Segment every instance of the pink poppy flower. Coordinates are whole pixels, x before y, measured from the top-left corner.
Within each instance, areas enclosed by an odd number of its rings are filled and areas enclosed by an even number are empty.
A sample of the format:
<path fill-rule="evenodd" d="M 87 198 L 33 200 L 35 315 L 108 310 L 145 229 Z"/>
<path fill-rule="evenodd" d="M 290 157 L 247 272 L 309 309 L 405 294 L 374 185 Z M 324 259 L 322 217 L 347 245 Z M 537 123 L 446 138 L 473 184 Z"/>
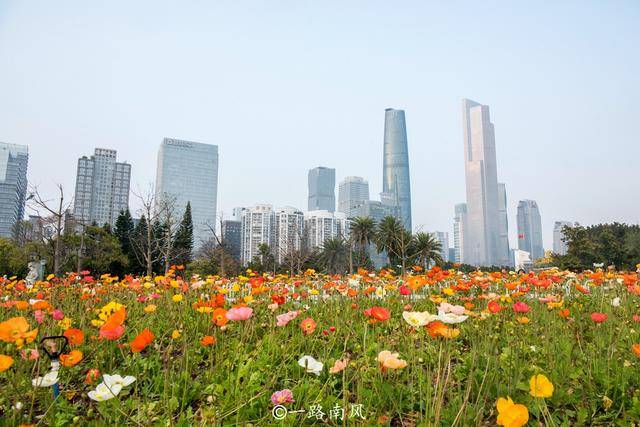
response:
<path fill-rule="evenodd" d="M 60 310 L 57 309 L 53 311 L 52 316 L 54 319 L 55 320 L 61 320 L 65 318 L 64 313 Z"/>
<path fill-rule="evenodd" d="M 292 391 L 289 389 L 285 389 L 272 393 L 271 400 L 274 405 L 281 405 L 294 402 Z"/>
<path fill-rule="evenodd" d="M 513 311 L 517 313 L 527 313 L 532 310 L 531 309 L 527 304 L 521 301 L 515 302 L 512 306 Z"/>
<path fill-rule="evenodd" d="M 249 319 L 253 313 L 253 309 L 246 307 L 239 307 L 237 308 L 232 308 L 227 311 L 226 316 L 228 320 L 235 321 L 241 321 Z"/>
<path fill-rule="evenodd" d="M 39 351 L 36 349 L 24 349 L 20 352 L 22 359 L 27 360 L 37 360 L 39 357 Z"/>
<path fill-rule="evenodd" d="M 45 313 L 41 310 L 37 310 L 34 312 L 34 316 L 37 322 L 40 324 L 44 321 L 45 317 Z"/>
<path fill-rule="evenodd" d="M 276 316 L 277 322 L 276 326 L 281 327 L 286 326 L 290 321 L 294 319 L 299 315 L 299 311 L 289 311 L 289 312 Z"/>
<path fill-rule="evenodd" d="M 608 316 L 608 314 L 595 312 L 590 315 L 591 319 L 596 323 L 602 323 L 607 320 Z"/>
<path fill-rule="evenodd" d="M 457 305 L 453 305 L 446 302 L 442 302 L 444 303 L 441 303 L 438 309 L 439 312 L 448 313 L 452 313 L 459 316 L 464 314 L 466 310 L 463 306 Z"/>

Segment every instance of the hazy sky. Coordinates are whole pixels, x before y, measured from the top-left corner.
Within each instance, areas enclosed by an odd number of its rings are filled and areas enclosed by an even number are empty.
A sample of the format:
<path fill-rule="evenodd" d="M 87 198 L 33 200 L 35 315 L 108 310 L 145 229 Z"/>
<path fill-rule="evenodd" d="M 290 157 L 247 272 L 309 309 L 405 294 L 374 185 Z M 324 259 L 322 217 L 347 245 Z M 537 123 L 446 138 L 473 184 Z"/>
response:
<path fill-rule="evenodd" d="M 516 243 L 516 207 L 519 199 L 538 200 L 542 216 L 545 247 L 550 248 L 554 220 L 570 220 L 588 224 L 613 221 L 636 223 L 640 220 L 640 140 L 637 130 L 640 112 L 640 1 L 493 2 L 485 1 L 173 1 L 0 1 L 0 141 L 30 146 L 29 180 L 50 195 L 58 182 L 72 195 L 78 156 L 92 154 L 95 146 L 118 149 L 118 158 L 132 164 L 132 188 L 145 187 L 155 178 L 157 149 L 164 136 L 218 144 L 220 155 L 218 206 L 229 217 L 234 206 L 268 203 L 307 208 L 307 169 L 320 165 L 336 168 L 338 181 L 351 174 L 368 178 L 373 197 L 381 191 L 384 108 L 392 107 L 406 110 L 410 158 L 414 227 L 429 231 L 449 231 L 452 240 L 453 206 L 465 200 L 460 98 L 467 97 L 490 106 L 496 133 L 499 180 L 507 184 L 511 245 Z"/>

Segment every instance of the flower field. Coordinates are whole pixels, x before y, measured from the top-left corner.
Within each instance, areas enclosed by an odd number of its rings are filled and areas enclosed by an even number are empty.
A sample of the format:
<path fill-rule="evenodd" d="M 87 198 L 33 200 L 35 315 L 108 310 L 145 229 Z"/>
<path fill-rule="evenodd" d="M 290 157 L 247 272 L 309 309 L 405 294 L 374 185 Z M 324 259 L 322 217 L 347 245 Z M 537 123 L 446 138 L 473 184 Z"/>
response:
<path fill-rule="evenodd" d="M 248 274 L 234 278 L 213 277 L 184 279 L 180 268 L 158 277 L 93 277 L 87 272 L 39 281 L 31 288 L 16 278 L 0 279 L 0 425 L 311 425 L 508 425 L 632 425 L 640 420 L 640 289 L 638 274 L 607 271 L 576 273 L 550 271 L 526 274 L 477 272 L 470 274 L 436 268 L 426 271 L 416 268 L 403 278 L 386 271 L 372 273 L 364 271 L 345 277 L 320 275 L 311 270 L 297 277 Z M 42 341 L 46 336 L 63 336 Z"/>

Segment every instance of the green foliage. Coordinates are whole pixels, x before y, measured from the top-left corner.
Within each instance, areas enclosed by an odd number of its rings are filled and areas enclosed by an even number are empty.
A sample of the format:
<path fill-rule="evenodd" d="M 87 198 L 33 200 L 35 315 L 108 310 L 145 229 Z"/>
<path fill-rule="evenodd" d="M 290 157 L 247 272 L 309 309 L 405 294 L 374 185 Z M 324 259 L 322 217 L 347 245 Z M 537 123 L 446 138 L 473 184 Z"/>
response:
<path fill-rule="evenodd" d="M 603 263 L 608 266 L 613 265 L 619 268 L 631 269 L 640 262 L 640 226 L 615 223 L 610 224 L 602 224 L 586 227 L 582 226 L 568 227 L 563 228 L 564 239 L 568 247 L 567 255 L 554 254 L 552 258 L 554 265 L 563 269 L 580 270 L 593 268 L 593 264 Z"/>
<path fill-rule="evenodd" d="M 173 257 L 172 264 L 179 265 L 186 265 L 191 262 L 194 242 L 192 216 L 192 214 L 190 202 L 188 202 L 184 211 L 183 217 L 175 234 L 173 244 Z"/>

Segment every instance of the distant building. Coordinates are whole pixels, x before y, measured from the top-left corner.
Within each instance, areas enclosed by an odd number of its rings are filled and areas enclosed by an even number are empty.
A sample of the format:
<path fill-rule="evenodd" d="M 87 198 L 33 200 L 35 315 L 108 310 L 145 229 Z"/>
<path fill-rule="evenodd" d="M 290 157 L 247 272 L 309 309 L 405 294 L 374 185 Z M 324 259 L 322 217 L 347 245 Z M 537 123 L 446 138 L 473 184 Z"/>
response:
<path fill-rule="evenodd" d="M 564 236 L 563 231 L 564 227 L 572 227 L 573 225 L 570 221 L 557 221 L 554 223 L 553 236 L 553 253 L 560 255 L 566 255 L 568 250 L 568 246 L 566 242 L 562 241 Z"/>
<path fill-rule="evenodd" d="M 308 247 L 312 249 L 322 247 L 326 240 L 338 237 L 349 238 L 349 222 L 345 214 L 340 212 L 333 213 L 325 210 L 308 211 L 304 215 L 305 230 Z"/>
<path fill-rule="evenodd" d="M 241 264 L 246 265 L 259 255 L 259 248 L 261 244 L 267 244 L 273 252 L 273 244 L 275 237 L 275 214 L 272 205 L 261 204 L 250 208 L 246 208 L 241 211 Z"/>
<path fill-rule="evenodd" d="M 113 227 L 121 211 L 128 210 L 129 200 L 131 169 L 131 164 L 116 161 L 117 150 L 96 148 L 93 155 L 89 157 L 85 156 L 78 159 L 73 214 L 74 219 L 80 226 L 94 223 L 100 226 L 107 224 Z"/>
<path fill-rule="evenodd" d="M 241 224 L 242 224 L 240 220 L 223 220 L 221 226 L 222 241 L 230 254 L 233 258 L 239 261 L 241 257 Z"/>
<path fill-rule="evenodd" d="M 351 176 L 346 178 L 339 184 L 338 199 L 338 211 L 346 214 L 348 218 L 354 218 L 355 216 L 356 207 L 369 200 L 369 184 L 364 178 L 360 177 Z"/>
<path fill-rule="evenodd" d="M 399 214 L 399 207 L 395 205 L 385 204 L 383 202 L 370 200 L 366 200 L 354 206 L 351 209 L 353 217 L 370 217 L 378 224 L 384 217 L 389 216 L 397 217 Z"/>
<path fill-rule="evenodd" d="M 218 146 L 214 145 L 176 139 L 164 138 L 159 148 L 157 163 L 156 188 L 156 201 L 170 200 L 174 205 L 178 222 L 188 202 L 191 204 L 193 228 L 194 245 L 196 249 L 213 236 L 209 227 L 215 228 L 217 221 L 218 157 Z"/>
<path fill-rule="evenodd" d="M 276 261 L 283 264 L 287 256 L 301 250 L 304 236 L 304 215 L 302 211 L 292 207 L 284 207 L 276 210 L 275 215 L 275 237 L 274 248 Z"/>
<path fill-rule="evenodd" d="M 456 255 L 455 249 L 454 247 L 450 247 L 448 253 L 448 258 L 449 262 L 456 262 L 455 259 L 455 253 Z"/>
<path fill-rule="evenodd" d="M 498 229 L 499 233 L 498 248 L 498 253 L 497 266 L 511 266 L 511 257 L 509 244 L 508 225 L 507 198 L 506 187 L 504 183 L 498 183 Z"/>
<path fill-rule="evenodd" d="M 529 252 L 518 249 L 513 249 L 511 252 L 511 259 L 512 257 L 511 263 L 514 267 L 514 270 L 517 271 L 523 270 L 528 272 L 532 268 L 533 264 Z"/>
<path fill-rule="evenodd" d="M 385 111 L 384 138 L 383 147 L 383 193 L 393 194 L 392 201 L 398 206 L 399 212 L 399 216 L 405 228 L 410 231 L 412 230 L 411 207 L 411 198 L 409 164 L 405 112 L 388 107 Z"/>
<path fill-rule="evenodd" d="M 330 212 L 335 212 L 335 169 L 324 167 L 317 167 L 308 171 L 308 211 L 323 210 Z"/>
<path fill-rule="evenodd" d="M 442 258 L 444 262 L 449 262 L 449 234 L 446 232 L 442 232 L 438 231 L 433 234 L 442 247 L 440 253 Z"/>
<path fill-rule="evenodd" d="M 544 257 L 544 251 L 542 239 L 542 235 L 541 218 L 538 206 L 536 202 L 532 200 L 523 200 L 518 203 L 517 212 L 518 234 L 518 249 L 528 252 L 531 256 L 532 261 L 539 259 Z"/>
<path fill-rule="evenodd" d="M 465 231 L 465 240 L 464 263 L 483 266 L 499 265 L 505 259 L 504 244 L 500 244 L 501 228 L 501 221 L 497 169 L 495 137 L 494 126 L 490 119 L 489 107 L 468 99 L 462 99 L 466 191 L 467 197 L 467 225 Z"/>
<path fill-rule="evenodd" d="M 28 147 L 23 145 L 11 144 L 0 142 L 0 237 L 11 238 L 14 233 L 15 225 L 24 219 L 25 202 L 27 186 Z"/>
<path fill-rule="evenodd" d="M 465 259 L 465 253 L 466 241 L 465 236 L 467 232 L 467 207 L 466 203 L 463 203 L 455 205 L 454 228 L 454 246 L 455 256 L 452 261 L 458 263 L 463 263 Z"/>

